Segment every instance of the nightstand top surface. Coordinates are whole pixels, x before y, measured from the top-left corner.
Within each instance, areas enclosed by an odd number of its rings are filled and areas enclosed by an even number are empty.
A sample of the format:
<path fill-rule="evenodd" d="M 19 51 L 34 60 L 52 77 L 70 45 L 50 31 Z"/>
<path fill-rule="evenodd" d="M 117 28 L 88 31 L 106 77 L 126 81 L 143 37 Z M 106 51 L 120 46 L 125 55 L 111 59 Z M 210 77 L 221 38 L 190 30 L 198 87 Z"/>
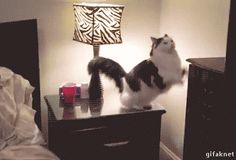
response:
<path fill-rule="evenodd" d="M 192 63 L 192 64 L 204 69 L 207 69 L 213 71 L 213 72 L 224 73 L 225 67 L 225 57 L 215 57 L 213 58 L 190 58 L 186 60 L 191 63 Z"/>
<path fill-rule="evenodd" d="M 140 111 L 136 110 L 131 110 L 127 111 L 127 110 L 121 108 L 121 104 L 119 102 L 119 98 L 111 99 L 115 97 L 112 96 L 108 99 L 104 98 L 104 100 L 98 101 L 90 101 L 87 99 L 77 99 L 76 103 L 71 106 L 67 106 L 63 104 L 58 95 L 48 95 L 44 97 L 48 106 L 52 109 L 53 115 L 56 121 L 61 120 L 75 120 L 92 118 L 109 116 L 125 114 L 141 113 L 148 112 L 156 111 L 161 113 L 162 114 L 166 112 L 164 108 L 161 105 L 157 104 L 154 106 L 152 106 L 152 109 Z"/>

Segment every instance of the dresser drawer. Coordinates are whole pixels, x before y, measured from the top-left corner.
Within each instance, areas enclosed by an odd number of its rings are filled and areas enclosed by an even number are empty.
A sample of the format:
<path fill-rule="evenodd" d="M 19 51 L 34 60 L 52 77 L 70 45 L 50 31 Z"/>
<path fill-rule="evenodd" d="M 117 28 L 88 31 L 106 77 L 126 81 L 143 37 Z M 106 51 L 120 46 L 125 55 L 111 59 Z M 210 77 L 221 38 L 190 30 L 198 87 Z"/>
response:
<path fill-rule="evenodd" d="M 203 92 L 205 91 L 201 89 L 206 89 L 206 91 L 210 91 L 208 93 L 213 94 L 216 92 L 220 92 L 219 90 L 222 84 L 223 75 L 219 73 L 211 72 L 207 71 L 209 70 L 204 69 L 194 66 L 190 65 L 189 76 L 189 83 L 192 85 L 189 85 L 189 87 L 191 90 L 193 89 L 197 91 L 204 91 L 201 93 L 205 93 L 207 95 L 207 92 Z M 197 92 L 196 94 L 198 94 Z"/>

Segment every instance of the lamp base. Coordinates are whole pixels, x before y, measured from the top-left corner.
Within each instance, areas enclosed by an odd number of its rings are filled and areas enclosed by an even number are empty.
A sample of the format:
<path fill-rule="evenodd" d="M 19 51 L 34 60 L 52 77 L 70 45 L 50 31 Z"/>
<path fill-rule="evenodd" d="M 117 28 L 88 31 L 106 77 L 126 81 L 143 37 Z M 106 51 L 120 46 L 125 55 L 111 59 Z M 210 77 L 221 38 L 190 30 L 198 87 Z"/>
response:
<path fill-rule="evenodd" d="M 100 45 L 93 45 L 93 48 L 94 58 L 99 56 Z"/>
<path fill-rule="evenodd" d="M 94 72 L 91 76 L 91 77 L 88 90 L 89 92 L 89 99 L 92 100 L 102 99 L 103 97 L 103 89 L 100 78 L 99 72 L 97 71 L 98 72 Z"/>

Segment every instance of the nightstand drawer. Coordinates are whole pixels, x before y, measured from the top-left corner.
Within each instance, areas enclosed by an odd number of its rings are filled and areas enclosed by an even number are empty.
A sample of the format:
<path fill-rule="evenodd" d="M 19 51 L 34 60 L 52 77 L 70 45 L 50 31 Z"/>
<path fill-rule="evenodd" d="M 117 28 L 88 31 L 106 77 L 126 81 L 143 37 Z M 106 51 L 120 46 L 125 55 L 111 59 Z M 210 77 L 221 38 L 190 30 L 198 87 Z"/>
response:
<path fill-rule="evenodd" d="M 139 158 L 145 155 L 145 157 L 150 156 L 159 156 L 151 153 L 158 153 L 159 141 L 158 137 L 160 136 L 158 125 L 147 125 L 154 120 L 154 115 L 150 114 L 150 116 L 142 117 L 144 118 L 139 120 L 135 117 L 127 116 L 130 118 L 119 118 L 119 121 L 114 121 L 115 117 L 112 117 L 113 121 L 105 118 L 107 123 L 104 123 L 104 125 L 100 125 L 100 124 L 96 127 L 92 125 L 86 128 L 81 127 L 81 126 L 74 130 L 64 131 L 62 137 L 56 139 L 64 139 L 63 142 L 65 148 L 71 148 L 67 153 L 66 157 L 75 157 L 79 151 L 81 157 L 85 159 L 92 159 L 98 157 L 108 160 L 109 159 L 114 159 L 114 157 L 121 159 L 128 159 Z M 56 152 L 62 152 L 60 149 Z M 93 149 L 93 153 L 89 152 Z M 103 121 L 101 117 L 100 120 Z M 152 149 L 156 149 L 155 151 Z"/>
<path fill-rule="evenodd" d="M 119 134 L 113 133 L 108 130 L 96 130 L 98 131 L 93 131 L 83 132 L 85 133 L 80 132 L 75 134 L 75 132 L 68 135 L 69 139 L 68 140 L 68 145 L 72 145 L 77 147 L 75 148 L 83 148 L 86 146 L 89 148 L 97 148 L 97 147 L 104 151 L 127 146 L 131 144 L 131 142 L 135 141 L 135 139 L 130 135 L 124 135 L 120 136 Z"/>
<path fill-rule="evenodd" d="M 108 144 L 104 146 L 109 146 L 109 144 L 113 144 L 113 142 L 115 147 L 116 145 L 114 144 L 122 142 L 131 141 L 135 139 L 142 139 L 145 137 L 149 137 L 151 140 L 159 134 L 159 128 L 157 126 L 151 125 L 147 125 L 149 124 L 153 121 L 153 117 L 152 116 L 150 117 L 143 117 L 143 119 L 139 120 L 138 121 L 135 117 L 133 118 L 126 119 L 120 118 L 119 121 L 114 121 L 105 120 L 109 122 L 110 123 L 104 123 L 103 121 L 103 125 L 98 123 L 98 125 L 90 125 L 85 128 L 81 126 L 76 129 L 73 130 L 71 129 L 63 132 L 66 134 L 74 141 L 78 141 L 87 143 L 87 141 L 91 141 L 103 144 Z"/>
<path fill-rule="evenodd" d="M 105 138 L 106 140 L 107 131 L 107 127 L 105 126 L 99 126 L 101 127 L 96 127 L 84 129 L 81 129 L 70 131 L 67 133 L 70 138 L 72 141 L 72 143 L 75 143 L 83 145 L 84 143 L 88 143 L 88 141 L 93 141 L 91 142 L 96 143 L 103 142 Z"/>
<path fill-rule="evenodd" d="M 91 160 L 89 159 L 97 159 L 99 156 L 99 159 L 111 160 L 132 159 L 140 159 L 145 160 L 146 158 L 150 159 L 158 159 L 158 155 L 155 153 L 158 153 L 158 149 L 159 145 L 157 137 L 148 137 L 148 135 L 143 132 L 133 132 L 127 131 L 127 133 L 123 130 L 113 130 L 109 128 L 102 128 L 93 130 L 73 132 L 68 136 L 67 143 L 64 143 L 66 148 L 71 148 L 66 157 L 76 157 L 79 152 L 80 158 Z"/>

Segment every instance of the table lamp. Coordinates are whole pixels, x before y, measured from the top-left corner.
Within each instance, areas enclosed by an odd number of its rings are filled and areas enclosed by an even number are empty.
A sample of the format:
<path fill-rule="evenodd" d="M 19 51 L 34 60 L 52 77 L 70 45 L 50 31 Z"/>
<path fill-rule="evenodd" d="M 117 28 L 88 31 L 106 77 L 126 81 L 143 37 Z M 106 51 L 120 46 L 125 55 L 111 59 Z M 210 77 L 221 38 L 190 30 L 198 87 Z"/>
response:
<path fill-rule="evenodd" d="M 73 40 L 88 44 L 93 45 L 94 58 L 95 57 L 99 56 L 99 46 L 105 44 L 113 44 L 122 43 L 121 33 L 120 28 L 122 14 L 124 7 L 123 5 L 105 4 L 83 3 L 75 3 L 73 4 L 75 19 L 75 28 Z"/>

